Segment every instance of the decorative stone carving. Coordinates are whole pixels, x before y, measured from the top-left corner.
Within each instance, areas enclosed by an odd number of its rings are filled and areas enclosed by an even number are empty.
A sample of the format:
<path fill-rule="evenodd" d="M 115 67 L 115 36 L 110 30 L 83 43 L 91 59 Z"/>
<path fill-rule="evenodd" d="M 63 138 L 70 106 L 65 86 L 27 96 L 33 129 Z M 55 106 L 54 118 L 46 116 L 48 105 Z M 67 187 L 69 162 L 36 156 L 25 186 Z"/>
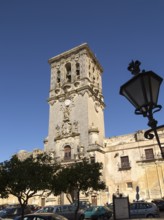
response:
<path fill-rule="evenodd" d="M 79 95 L 84 96 L 86 92 L 86 91 L 83 90 L 79 92 Z"/>
<path fill-rule="evenodd" d="M 74 136 L 79 135 L 78 130 L 78 122 L 76 121 L 75 120 L 72 124 L 69 120 L 65 120 L 67 121 L 64 121 L 60 129 L 59 125 L 56 126 L 56 135 L 55 140 L 61 139 L 69 136 Z"/>
<path fill-rule="evenodd" d="M 62 129 L 62 135 L 66 135 L 71 134 L 72 130 L 72 124 L 69 122 L 65 122 L 64 124 L 63 122 Z"/>
<path fill-rule="evenodd" d="M 60 136 L 60 128 L 58 124 L 56 127 L 56 130 L 57 136 Z"/>
<path fill-rule="evenodd" d="M 60 97 L 59 100 L 59 102 L 63 102 L 64 101 L 64 97 Z"/>
<path fill-rule="evenodd" d="M 54 100 L 50 100 L 49 102 L 51 106 L 57 101 Z"/>
<path fill-rule="evenodd" d="M 53 150 L 51 150 L 48 152 L 50 157 L 53 159 L 55 158 L 56 154 L 57 153 Z"/>
<path fill-rule="evenodd" d="M 99 110 L 100 104 L 97 102 L 95 102 L 95 109 L 97 113 Z"/>
<path fill-rule="evenodd" d="M 59 69 L 61 64 L 60 63 L 56 65 L 58 66 L 55 68 Z"/>
<path fill-rule="evenodd" d="M 73 126 L 73 131 L 74 133 L 78 133 L 78 121 L 74 121 Z"/>
<path fill-rule="evenodd" d="M 70 120 L 69 119 L 70 115 L 70 111 L 69 106 L 66 106 L 63 113 L 64 113 L 64 121 Z"/>
<path fill-rule="evenodd" d="M 79 56 L 77 55 L 76 54 L 75 61 L 76 63 L 79 59 Z"/>

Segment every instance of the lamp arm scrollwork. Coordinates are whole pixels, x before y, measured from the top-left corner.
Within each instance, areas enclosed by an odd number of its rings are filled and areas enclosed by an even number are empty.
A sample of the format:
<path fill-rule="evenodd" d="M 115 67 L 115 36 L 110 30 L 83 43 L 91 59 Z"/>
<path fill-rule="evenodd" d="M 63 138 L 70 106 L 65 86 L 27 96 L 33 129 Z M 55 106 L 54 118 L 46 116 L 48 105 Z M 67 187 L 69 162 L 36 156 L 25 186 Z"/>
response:
<path fill-rule="evenodd" d="M 162 106 L 160 105 L 156 105 L 155 108 L 156 110 L 153 111 L 153 114 L 161 110 L 162 108 Z"/>
<path fill-rule="evenodd" d="M 154 132 L 155 132 L 154 129 L 150 129 L 148 130 L 144 133 L 144 137 L 147 139 L 153 139 L 155 135 L 151 133 Z M 157 126 L 155 130 L 156 130 L 157 133 L 157 129 L 158 131 L 159 129 L 164 128 L 164 125 L 159 125 L 161 126 Z"/>
<path fill-rule="evenodd" d="M 154 131 L 154 129 L 151 129 L 147 130 L 144 134 L 144 136 L 145 138 L 150 140 L 154 138 L 154 134 L 150 133 Z"/>
<path fill-rule="evenodd" d="M 158 126 L 154 128 L 148 130 L 144 133 L 144 137 L 148 139 L 153 139 L 154 137 L 155 136 L 159 147 L 161 152 L 162 158 L 164 158 L 164 152 L 163 152 L 161 144 L 159 138 L 157 131 L 159 129 L 164 128 L 164 125 L 159 125 L 161 126 Z M 154 132 L 154 134 L 151 133 Z"/>
<path fill-rule="evenodd" d="M 150 106 L 142 106 L 141 108 L 135 109 L 135 114 L 138 115 L 142 114 L 144 117 L 149 117 L 150 113 Z M 162 106 L 160 105 L 154 105 L 156 106 L 152 106 L 151 109 L 151 114 L 153 114 L 161 110 L 162 108 Z M 144 107 L 144 113 L 142 110 Z"/>

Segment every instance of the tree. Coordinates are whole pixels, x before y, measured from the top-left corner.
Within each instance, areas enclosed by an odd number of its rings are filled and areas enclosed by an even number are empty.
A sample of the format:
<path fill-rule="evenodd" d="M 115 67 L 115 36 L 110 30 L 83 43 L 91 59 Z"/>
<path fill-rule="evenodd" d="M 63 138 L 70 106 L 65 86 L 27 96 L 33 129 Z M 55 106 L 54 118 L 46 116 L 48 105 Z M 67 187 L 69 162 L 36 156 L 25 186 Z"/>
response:
<path fill-rule="evenodd" d="M 34 157 L 32 155 L 24 159 L 20 159 L 15 155 L 8 161 L 1 163 L 0 168 L 0 183 L 2 183 L 0 187 L 0 197 L 3 198 L 8 197 L 10 194 L 15 196 L 17 198 L 22 210 L 22 219 L 24 215 L 24 210 L 28 203 L 28 200 L 33 197 L 37 195 L 39 195 L 37 191 L 42 191 L 42 194 L 46 192 L 51 190 L 51 183 L 53 175 L 56 173 L 60 166 L 56 163 L 52 164 L 52 159 L 49 155 L 45 154 L 40 154 Z"/>
<path fill-rule="evenodd" d="M 55 178 L 53 191 L 55 195 L 59 195 L 59 191 L 63 192 L 72 196 L 72 201 L 76 200 L 73 196 L 73 192 L 76 192 L 77 206 L 76 205 L 75 215 L 75 219 L 76 219 L 79 206 L 80 194 L 81 192 L 85 193 L 91 190 L 100 191 L 98 190 L 103 190 L 106 188 L 105 184 L 101 179 L 102 174 L 101 172 L 103 167 L 102 163 L 94 162 L 95 163 L 90 163 L 87 159 L 83 159 L 82 161 L 74 163 L 74 164 L 64 167 L 59 171 L 57 176 Z"/>

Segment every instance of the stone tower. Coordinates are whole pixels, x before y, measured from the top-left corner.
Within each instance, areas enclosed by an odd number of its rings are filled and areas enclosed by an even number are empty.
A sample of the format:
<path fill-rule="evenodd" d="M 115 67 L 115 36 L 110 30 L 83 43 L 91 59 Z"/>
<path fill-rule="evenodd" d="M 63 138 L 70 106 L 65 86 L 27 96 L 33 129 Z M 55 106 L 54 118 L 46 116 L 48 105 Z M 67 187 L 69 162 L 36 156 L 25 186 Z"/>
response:
<path fill-rule="evenodd" d="M 49 125 L 48 136 L 44 141 L 45 150 L 55 153 L 55 157 L 62 161 L 67 161 L 81 158 L 84 156 L 92 157 L 93 152 L 100 150 L 103 145 L 104 133 L 104 104 L 102 92 L 102 73 L 103 69 L 87 44 L 85 43 L 72 49 L 58 55 L 48 60 L 51 70 L 51 77 L 49 97 L 48 101 L 49 105 Z"/>

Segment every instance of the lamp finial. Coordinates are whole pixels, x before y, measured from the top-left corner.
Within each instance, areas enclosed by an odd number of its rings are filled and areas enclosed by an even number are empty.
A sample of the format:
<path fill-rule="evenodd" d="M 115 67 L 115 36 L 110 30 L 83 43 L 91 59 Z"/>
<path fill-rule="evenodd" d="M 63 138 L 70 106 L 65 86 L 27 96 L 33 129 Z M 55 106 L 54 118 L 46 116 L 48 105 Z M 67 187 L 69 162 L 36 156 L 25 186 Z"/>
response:
<path fill-rule="evenodd" d="M 141 62 L 137 60 L 135 61 L 132 60 L 130 64 L 129 62 L 129 65 L 127 69 L 134 75 L 136 75 L 140 73 L 140 67 L 139 67 L 141 63 Z"/>

